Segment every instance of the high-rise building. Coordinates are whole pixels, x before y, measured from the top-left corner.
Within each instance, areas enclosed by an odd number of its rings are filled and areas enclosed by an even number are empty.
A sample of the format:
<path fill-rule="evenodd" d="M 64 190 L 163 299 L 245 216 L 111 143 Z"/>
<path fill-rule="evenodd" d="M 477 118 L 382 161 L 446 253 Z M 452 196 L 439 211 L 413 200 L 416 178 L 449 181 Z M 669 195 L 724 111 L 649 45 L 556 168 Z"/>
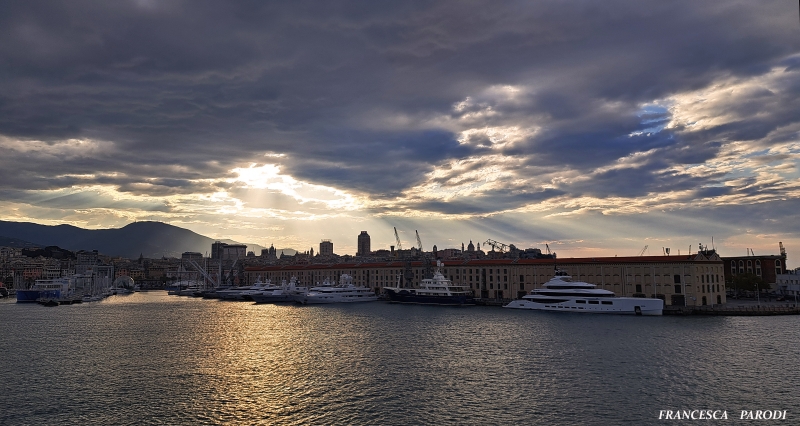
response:
<path fill-rule="evenodd" d="M 246 252 L 247 246 L 244 244 L 226 244 L 223 249 L 222 260 L 231 260 L 242 259 L 246 257 Z"/>
<path fill-rule="evenodd" d="M 319 247 L 319 254 L 323 256 L 328 255 L 333 255 L 333 244 L 331 240 L 327 239 L 326 240 L 322 240 Z"/>
<path fill-rule="evenodd" d="M 218 241 L 214 243 L 212 243 L 211 255 L 211 259 L 214 260 L 222 259 L 223 255 L 223 250 L 224 248 L 227 244 Z"/>
<path fill-rule="evenodd" d="M 358 249 L 357 256 L 365 256 L 369 255 L 371 251 L 370 248 L 370 237 L 366 231 L 362 231 L 358 237 Z"/>
<path fill-rule="evenodd" d="M 76 259 L 75 274 L 89 274 L 93 273 L 94 269 L 99 263 L 98 254 L 98 250 L 87 251 L 81 250 L 76 253 Z"/>
<path fill-rule="evenodd" d="M 212 244 L 211 260 L 232 260 L 241 259 L 246 256 L 246 250 L 247 246 L 243 244 L 226 244 L 218 241 Z"/>

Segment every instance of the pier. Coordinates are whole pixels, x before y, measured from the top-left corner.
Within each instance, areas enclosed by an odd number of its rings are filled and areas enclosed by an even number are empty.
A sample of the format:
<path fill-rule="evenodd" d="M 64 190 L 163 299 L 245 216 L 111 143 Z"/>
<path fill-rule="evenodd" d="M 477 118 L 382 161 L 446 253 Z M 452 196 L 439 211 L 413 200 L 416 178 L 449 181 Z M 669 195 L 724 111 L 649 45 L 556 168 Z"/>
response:
<path fill-rule="evenodd" d="M 761 316 L 784 315 L 796 315 L 800 314 L 800 306 L 793 303 L 774 303 L 770 302 L 760 303 L 752 303 L 734 302 L 729 304 L 698 306 L 664 306 L 663 315 L 694 315 L 717 316 Z"/>

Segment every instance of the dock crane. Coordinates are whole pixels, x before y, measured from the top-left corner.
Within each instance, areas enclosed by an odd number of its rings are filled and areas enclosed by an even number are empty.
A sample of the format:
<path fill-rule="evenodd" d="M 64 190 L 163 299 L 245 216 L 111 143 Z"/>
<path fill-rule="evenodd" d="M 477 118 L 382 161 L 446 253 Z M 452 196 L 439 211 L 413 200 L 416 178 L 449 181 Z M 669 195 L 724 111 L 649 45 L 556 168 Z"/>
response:
<path fill-rule="evenodd" d="M 415 230 L 418 247 L 422 261 L 423 261 L 424 267 L 423 278 L 433 278 L 433 272 L 431 264 L 431 260 L 430 260 L 425 252 L 424 252 L 421 240 L 418 231 Z"/>
<path fill-rule="evenodd" d="M 490 245 L 493 249 L 498 251 L 502 253 L 506 251 L 509 247 L 509 246 L 503 243 L 491 239 L 487 239 L 485 243 L 486 244 Z"/>
<path fill-rule="evenodd" d="M 399 254 L 402 250 L 402 244 L 395 226 L 394 228 L 394 234 L 396 239 L 396 243 L 398 252 Z"/>
<path fill-rule="evenodd" d="M 413 287 L 413 272 L 410 258 L 404 255 L 402 251 L 402 244 L 395 226 L 394 228 L 394 235 L 395 235 L 398 252 L 398 256 L 404 263 L 403 271 L 402 276 L 402 287 L 409 288 Z"/>

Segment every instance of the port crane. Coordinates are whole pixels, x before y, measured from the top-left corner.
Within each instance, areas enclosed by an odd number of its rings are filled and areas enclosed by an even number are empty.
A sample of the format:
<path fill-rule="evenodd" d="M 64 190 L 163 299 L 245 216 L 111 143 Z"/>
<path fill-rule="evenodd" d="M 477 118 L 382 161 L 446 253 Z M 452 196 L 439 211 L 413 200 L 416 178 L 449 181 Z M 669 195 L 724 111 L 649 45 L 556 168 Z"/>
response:
<path fill-rule="evenodd" d="M 413 287 L 413 272 L 410 258 L 404 255 L 402 251 L 402 245 L 396 227 L 394 227 L 394 233 L 396 240 L 398 257 L 404 262 L 404 266 L 402 276 L 402 283 L 397 284 L 405 288 L 409 288 Z"/>
<path fill-rule="evenodd" d="M 402 244 L 395 226 L 394 228 L 394 234 L 396 239 L 396 243 L 398 252 L 398 255 L 402 250 Z"/>
<path fill-rule="evenodd" d="M 493 250 L 496 250 L 502 253 L 507 251 L 509 248 L 509 246 L 503 243 L 491 239 L 487 239 L 485 243 L 491 246 Z"/>
<path fill-rule="evenodd" d="M 431 264 L 431 260 L 430 260 L 425 252 L 424 252 L 421 240 L 418 231 L 415 230 L 418 247 L 422 261 L 423 261 L 424 267 L 423 278 L 433 278 L 433 272 Z"/>
<path fill-rule="evenodd" d="M 213 277 L 202 267 L 194 260 L 190 259 L 187 259 L 187 262 L 199 272 L 207 281 L 211 283 L 212 287 L 218 287 L 219 285 L 214 277 Z"/>

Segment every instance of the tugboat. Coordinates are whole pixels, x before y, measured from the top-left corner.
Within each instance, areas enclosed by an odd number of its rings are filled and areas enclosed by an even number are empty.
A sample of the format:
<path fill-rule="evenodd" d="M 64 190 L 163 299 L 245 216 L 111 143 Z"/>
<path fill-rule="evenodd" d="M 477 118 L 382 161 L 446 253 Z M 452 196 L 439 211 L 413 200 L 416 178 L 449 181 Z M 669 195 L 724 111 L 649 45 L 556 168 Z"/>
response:
<path fill-rule="evenodd" d="M 398 278 L 398 287 L 384 287 L 384 290 L 390 301 L 396 303 L 416 304 L 439 305 L 455 306 L 468 305 L 474 305 L 475 303 L 472 291 L 466 286 L 454 284 L 442 274 L 442 268 L 444 265 L 441 261 L 437 261 L 437 267 L 432 278 L 422 280 L 419 288 L 403 288 L 399 286 L 399 276 Z"/>

